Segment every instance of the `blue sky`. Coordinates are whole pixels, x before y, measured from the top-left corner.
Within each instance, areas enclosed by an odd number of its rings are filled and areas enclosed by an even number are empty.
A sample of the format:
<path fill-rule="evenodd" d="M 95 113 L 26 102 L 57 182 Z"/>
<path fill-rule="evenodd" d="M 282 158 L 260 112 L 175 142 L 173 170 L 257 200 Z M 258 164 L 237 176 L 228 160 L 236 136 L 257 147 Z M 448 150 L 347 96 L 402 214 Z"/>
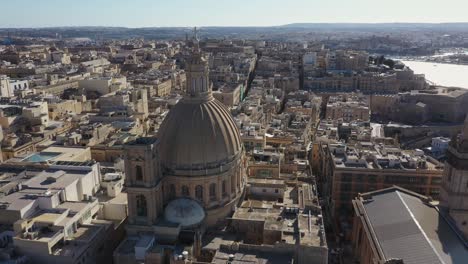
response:
<path fill-rule="evenodd" d="M 169 26 L 267 26 L 309 22 L 357 22 L 361 23 L 400 22 L 468 22 L 468 0 L 228 0 L 72 0 L 0 0 L 0 27 L 37 27 L 60 26 L 115 26 L 138 27 Z"/>

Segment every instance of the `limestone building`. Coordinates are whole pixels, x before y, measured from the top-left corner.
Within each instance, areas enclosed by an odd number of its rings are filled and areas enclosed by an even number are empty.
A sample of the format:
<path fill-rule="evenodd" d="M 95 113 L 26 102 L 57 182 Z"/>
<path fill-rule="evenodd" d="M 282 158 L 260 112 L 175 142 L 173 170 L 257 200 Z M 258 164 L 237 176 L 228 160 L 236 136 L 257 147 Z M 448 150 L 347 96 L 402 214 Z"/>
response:
<path fill-rule="evenodd" d="M 125 146 L 126 180 L 129 208 L 128 234 L 135 236 L 157 236 L 158 240 L 175 241 L 181 232 L 188 230 L 195 230 L 195 238 L 198 232 L 221 223 L 232 213 L 242 193 L 245 182 L 244 150 L 241 141 L 239 132 L 231 115 L 222 103 L 214 99 L 209 81 L 208 64 L 201 52 L 196 41 L 193 55 L 188 62 L 187 73 L 187 88 L 185 96 L 172 109 L 161 125 L 156 138 L 140 138 Z M 134 257 L 139 258 L 137 250 Z"/>
<path fill-rule="evenodd" d="M 350 95 L 342 94 L 344 95 L 331 96 L 326 106 L 326 119 L 334 120 L 341 119 L 346 122 L 356 121 L 354 120 L 369 121 L 370 119 L 370 112 L 366 98 L 362 96 L 352 94 Z"/>
<path fill-rule="evenodd" d="M 351 217 L 353 213 L 352 199 L 362 193 L 366 193 L 391 187 L 395 185 L 434 199 L 439 199 L 440 192 L 443 175 L 443 164 L 428 156 L 419 150 L 403 150 L 397 146 L 381 144 L 377 141 L 362 141 L 355 144 L 343 143 L 332 143 L 322 144 L 318 152 L 319 164 L 317 173 L 318 177 L 318 188 L 324 197 L 328 197 L 323 204 L 329 208 L 331 214 L 339 225 L 346 239 L 351 239 Z"/>
<path fill-rule="evenodd" d="M 352 240 L 355 259 L 362 263 L 465 263 L 468 257 L 467 240 L 468 203 L 466 198 L 468 194 L 468 118 L 467 116 L 461 135 L 453 140 L 447 151 L 447 158 L 440 193 L 440 203 L 433 203 L 432 199 L 399 187 L 393 187 L 376 191 L 360 194 L 353 201 L 354 214 Z"/>
<path fill-rule="evenodd" d="M 441 206 L 447 209 L 450 216 L 454 221 L 458 229 L 459 229 L 463 232 L 465 237 L 468 237 L 468 186 L 468 115 L 466 118 L 464 127 L 460 136 L 453 140 L 447 151 L 447 161 L 445 167 L 444 175 L 442 183 L 441 196 Z"/>

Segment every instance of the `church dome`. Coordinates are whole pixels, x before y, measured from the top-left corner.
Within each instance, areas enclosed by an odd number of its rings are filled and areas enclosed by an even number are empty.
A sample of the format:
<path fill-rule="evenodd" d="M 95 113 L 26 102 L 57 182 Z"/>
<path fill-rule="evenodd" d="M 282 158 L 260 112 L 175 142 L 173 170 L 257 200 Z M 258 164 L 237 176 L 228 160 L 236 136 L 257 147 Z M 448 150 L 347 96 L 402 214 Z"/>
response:
<path fill-rule="evenodd" d="M 242 149 L 242 145 L 239 132 L 231 115 L 224 105 L 212 97 L 206 100 L 195 100 L 184 98 L 171 109 L 169 113 L 162 123 L 158 132 L 160 157 L 163 168 L 170 171 L 176 175 L 180 172 L 186 171 L 192 174 L 201 175 L 195 171 L 206 171 L 210 169 L 217 169 L 237 159 Z"/>
<path fill-rule="evenodd" d="M 166 206 L 164 216 L 166 220 L 170 222 L 179 224 L 183 227 L 188 227 L 195 226 L 199 224 L 204 220 L 205 216 L 205 212 L 201 205 L 195 201 L 191 199 L 185 198 L 178 198 L 180 199 L 173 200 Z"/>

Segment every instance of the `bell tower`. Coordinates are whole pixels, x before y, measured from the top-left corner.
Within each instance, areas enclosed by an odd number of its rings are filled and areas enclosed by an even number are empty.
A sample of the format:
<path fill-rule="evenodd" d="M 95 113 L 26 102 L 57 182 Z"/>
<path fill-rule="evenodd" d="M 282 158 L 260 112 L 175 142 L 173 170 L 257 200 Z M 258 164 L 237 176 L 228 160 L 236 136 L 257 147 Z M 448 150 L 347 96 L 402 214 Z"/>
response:
<path fill-rule="evenodd" d="M 443 177 L 441 193 L 441 206 L 447 208 L 449 214 L 456 224 L 459 229 L 464 233 L 465 237 L 468 237 L 468 114 L 462 132 L 458 137 L 457 137 L 452 140 L 447 152 L 447 160 L 445 164 L 444 177 Z"/>
<path fill-rule="evenodd" d="M 134 226 L 151 226 L 162 212 L 162 193 L 161 186 L 162 174 L 160 170 L 158 154 L 156 146 L 157 138 L 139 138 L 124 146 L 125 170 L 126 177 L 125 182 L 128 197 L 129 231 Z"/>

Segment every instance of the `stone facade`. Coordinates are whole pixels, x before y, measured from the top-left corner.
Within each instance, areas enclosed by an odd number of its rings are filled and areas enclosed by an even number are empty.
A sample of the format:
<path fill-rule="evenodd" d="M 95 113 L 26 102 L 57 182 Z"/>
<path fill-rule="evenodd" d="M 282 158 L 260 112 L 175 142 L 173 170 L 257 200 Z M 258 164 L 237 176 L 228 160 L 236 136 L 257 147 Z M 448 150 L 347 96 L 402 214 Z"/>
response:
<path fill-rule="evenodd" d="M 464 127 L 460 136 L 452 140 L 452 145 L 448 147 L 447 156 L 447 161 L 445 165 L 444 177 L 442 182 L 441 199 L 441 205 L 448 209 L 448 213 L 455 222 L 457 226 L 463 233 L 465 237 L 468 237 L 468 168 L 468 116 L 467 116 Z"/>

